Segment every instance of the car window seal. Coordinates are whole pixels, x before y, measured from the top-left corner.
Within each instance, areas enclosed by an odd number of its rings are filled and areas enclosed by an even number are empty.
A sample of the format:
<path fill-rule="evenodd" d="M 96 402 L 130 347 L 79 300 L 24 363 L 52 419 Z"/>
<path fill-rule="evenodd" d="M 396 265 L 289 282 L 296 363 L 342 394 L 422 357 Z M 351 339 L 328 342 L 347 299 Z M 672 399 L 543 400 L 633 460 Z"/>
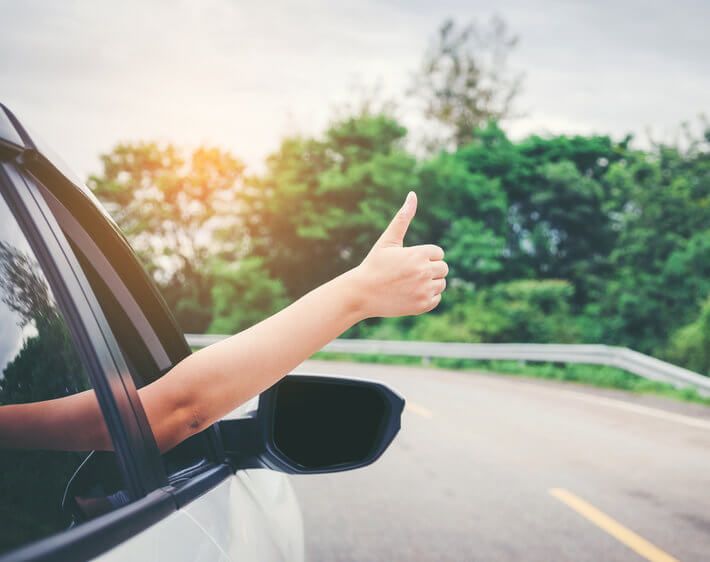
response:
<path fill-rule="evenodd" d="M 20 560 L 24 562 L 81 562 L 92 559 L 113 548 L 162 520 L 176 511 L 176 500 L 166 489 L 157 489 L 147 495 L 120 508 L 77 526 L 40 540 L 0 556 L 0 562 L 16 562 Z"/>

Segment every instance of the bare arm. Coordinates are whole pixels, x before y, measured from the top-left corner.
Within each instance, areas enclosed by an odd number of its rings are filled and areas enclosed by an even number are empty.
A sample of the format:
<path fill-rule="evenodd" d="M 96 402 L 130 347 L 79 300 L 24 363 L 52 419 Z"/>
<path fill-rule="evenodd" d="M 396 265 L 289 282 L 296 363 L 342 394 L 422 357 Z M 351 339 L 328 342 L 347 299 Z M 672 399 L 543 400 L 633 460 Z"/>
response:
<path fill-rule="evenodd" d="M 443 250 L 433 245 L 403 248 L 404 235 L 416 211 L 416 196 L 412 193 L 361 265 L 317 288 L 273 316 L 240 333 L 188 356 L 160 379 L 139 391 L 140 397 L 159 447 L 163 451 L 170 449 L 191 435 L 207 427 L 250 398 L 265 390 L 330 341 L 358 322 L 368 317 L 419 314 L 433 309 L 440 301 L 448 269 L 443 260 Z M 55 410 L 54 414 L 42 414 L 47 419 L 62 419 L 63 432 L 70 433 L 66 425 L 98 416 L 96 401 L 78 400 L 82 395 L 22 406 Z M 108 441 L 104 428 L 102 435 L 92 437 L 98 446 L 86 447 L 85 441 L 80 448 L 105 448 Z M 0 408 L 0 445 L 8 442 L 3 438 L 4 408 Z M 67 416 L 66 412 L 72 408 L 95 409 L 94 413 L 88 412 Z M 35 429 L 39 433 L 46 423 L 40 421 Z M 73 448 L 61 443 L 57 448 Z"/>
<path fill-rule="evenodd" d="M 0 448 L 12 448 L 87 451 L 94 450 L 107 450 L 112 448 L 110 439 L 94 390 L 90 390 L 56 399 L 30 403 L 0 406 Z"/>

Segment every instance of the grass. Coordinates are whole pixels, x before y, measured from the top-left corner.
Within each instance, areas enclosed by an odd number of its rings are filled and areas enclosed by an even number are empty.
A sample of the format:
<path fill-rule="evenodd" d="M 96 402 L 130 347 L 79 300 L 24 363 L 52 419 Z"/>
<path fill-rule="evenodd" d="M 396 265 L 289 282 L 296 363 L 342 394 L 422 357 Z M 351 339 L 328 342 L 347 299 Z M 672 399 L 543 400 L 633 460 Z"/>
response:
<path fill-rule="evenodd" d="M 667 383 L 652 381 L 613 367 L 583 364 L 533 363 L 495 360 L 491 361 L 439 358 L 432 358 L 427 364 L 433 367 L 462 370 L 472 370 L 491 373 L 578 383 L 603 388 L 619 389 L 642 394 L 651 394 L 710 406 L 710 397 L 704 397 L 692 388 L 677 388 Z M 319 352 L 314 355 L 313 359 L 389 364 L 422 366 L 423 362 L 419 357 L 394 356 L 375 354 L 356 354 Z"/>

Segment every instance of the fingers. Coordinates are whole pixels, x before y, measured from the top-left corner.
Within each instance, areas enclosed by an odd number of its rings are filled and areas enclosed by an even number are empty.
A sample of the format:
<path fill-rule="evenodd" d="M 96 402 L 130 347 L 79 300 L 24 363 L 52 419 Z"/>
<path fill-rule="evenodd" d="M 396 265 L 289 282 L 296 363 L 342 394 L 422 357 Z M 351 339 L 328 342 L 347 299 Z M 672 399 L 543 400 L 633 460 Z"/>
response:
<path fill-rule="evenodd" d="M 420 252 L 429 258 L 430 260 L 435 261 L 443 260 L 444 256 L 444 251 L 441 247 L 431 244 L 426 244 L 424 245 L 412 246 L 411 248 L 415 250 Z"/>
<path fill-rule="evenodd" d="M 445 261 L 441 261 L 431 262 L 430 266 L 432 277 L 432 279 L 443 279 L 449 273 L 449 268 Z"/>
<path fill-rule="evenodd" d="M 412 220 L 416 213 L 417 203 L 417 198 L 414 192 L 410 191 L 403 205 L 376 243 L 375 246 L 403 246 L 404 238 L 408 228 Z"/>
<path fill-rule="evenodd" d="M 428 302 L 425 306 L 419 313 L 425 313 L 430 311 L 437 307 L 441 303 L 442 294 L 445 289 L 446 285 L 445 279 L 436 279 L 431 281 L 431 295 Z"/>
<path fill-rule="evenodd" d="M 428 312 L 432 310 L 438 306 L 441 301 L 442 296 L 441 293 L 440 293 L 433 296 L 430 304 L 424 312 Z"/>
<path fill-rule="evenodd" d="M 446 287 L 446 279 L 441 278 L 443 279 L 435 279 L 434 282 L 434 286 L 435 294 L 442 294 Z"/>

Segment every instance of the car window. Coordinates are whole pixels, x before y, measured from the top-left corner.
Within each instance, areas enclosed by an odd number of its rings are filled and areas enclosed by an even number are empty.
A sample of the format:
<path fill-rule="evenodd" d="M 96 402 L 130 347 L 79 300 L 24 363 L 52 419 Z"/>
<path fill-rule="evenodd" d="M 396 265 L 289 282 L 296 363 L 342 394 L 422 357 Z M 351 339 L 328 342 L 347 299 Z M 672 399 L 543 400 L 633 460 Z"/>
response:
<path fill-rule="evenodd" d="M 63 191 L 60 198 L 46 185 L 41 191 L 70 244 L 101 307 L 129 368 L 136 387 L 140 388 L 158 379 L 190 352 L 182 335 L 152 282 L 128 244 L 95 202 L 77 189 Z M 191 469 L 207 466 L 216 453 L 208 435 L 201 434 L 188 439 L 164 455 L 167 473 L 184 482 L 184 474 L 193 474 Z"/>
<path fill-rule="evenodd" d="M 51 289 L 35 255 L 4 197 L 0 194 L 0 408 L 58 398 L 91 390 L 90 382 Z M 13 443 L 13 448 L 7 448 L 7 435 L 15 429 L 0 414 L 0 553 L 54 533 L 102 514 L 129 502 L 113 453 L 101 453 L 36 450 L 28 441 L 26 450 L 21 449 L 26 443 Z M 82 462 L 89 468 L 68 487 Z M 22 422 L 30 425 L 33 420 L 29 419 Z"/>

